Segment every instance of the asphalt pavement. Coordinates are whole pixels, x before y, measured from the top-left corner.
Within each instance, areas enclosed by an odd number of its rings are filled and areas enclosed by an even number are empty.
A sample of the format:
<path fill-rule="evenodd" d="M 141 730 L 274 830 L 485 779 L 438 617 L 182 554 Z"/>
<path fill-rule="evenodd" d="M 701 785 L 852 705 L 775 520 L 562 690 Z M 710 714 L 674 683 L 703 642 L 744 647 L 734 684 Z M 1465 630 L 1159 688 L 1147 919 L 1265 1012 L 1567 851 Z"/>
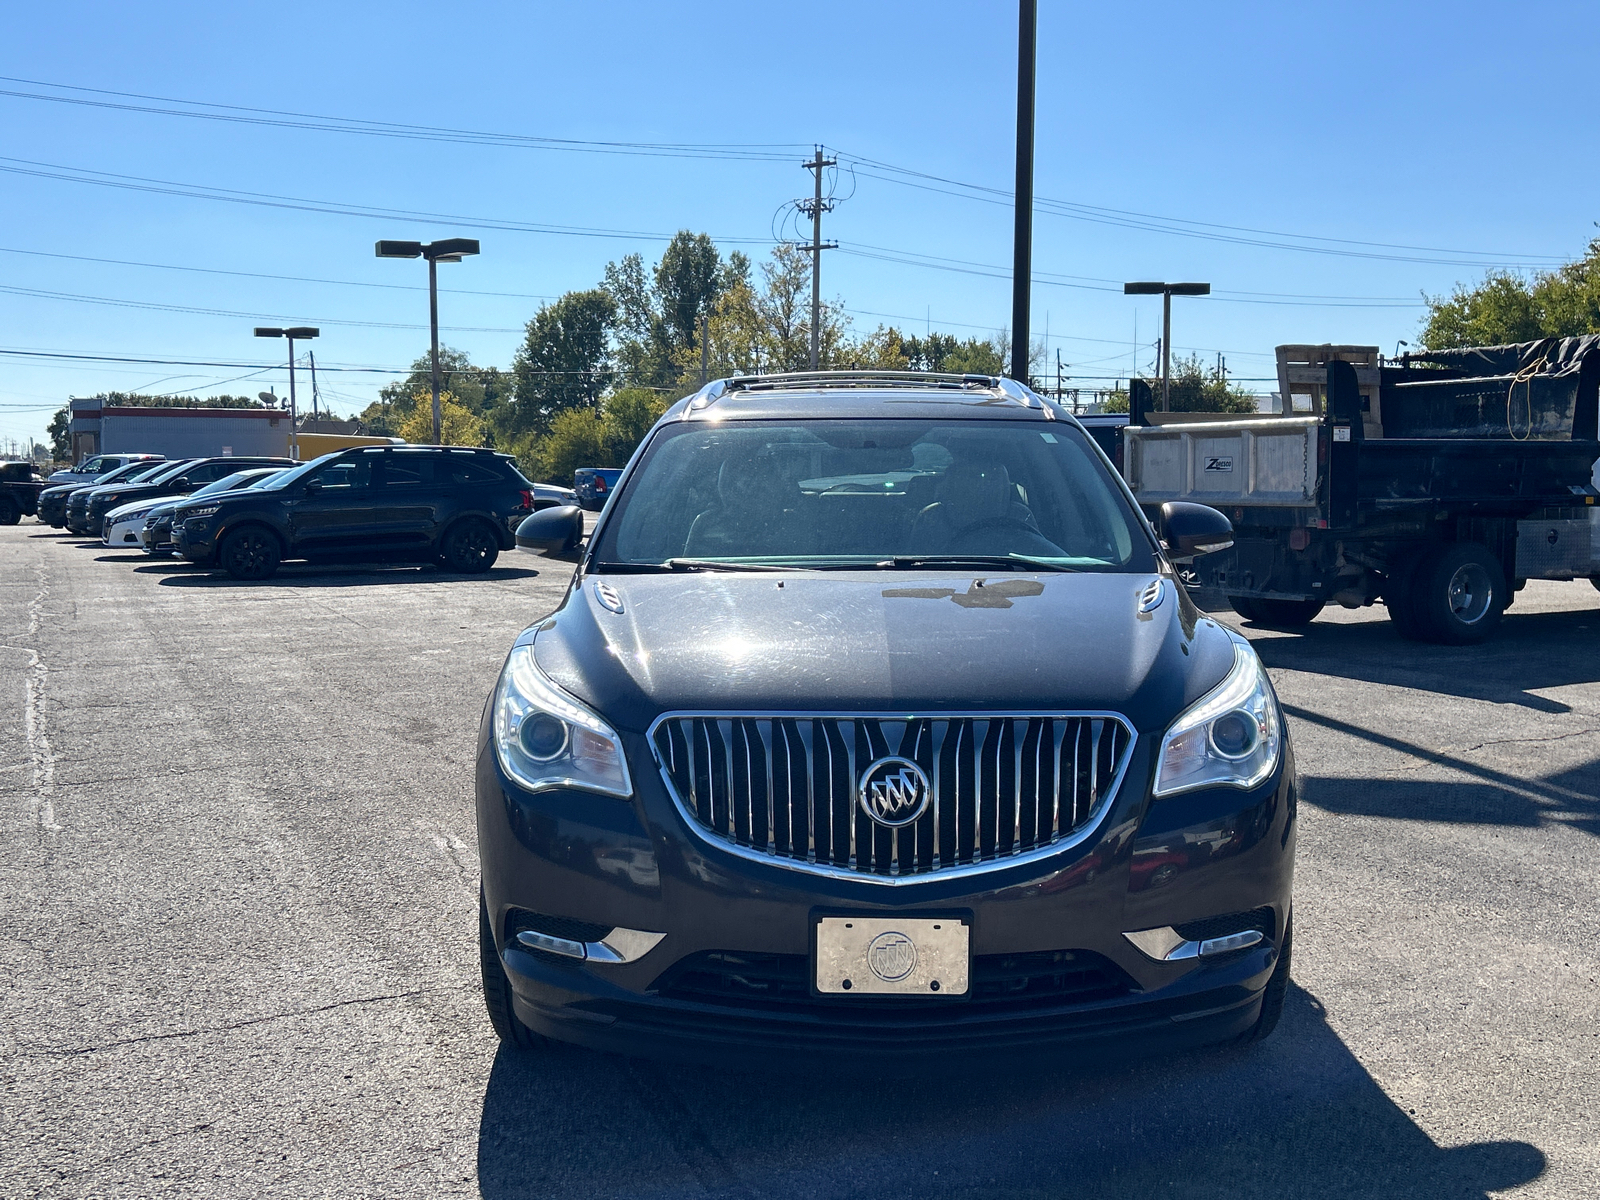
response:
<path fill-rule="evenodd" d="M 285 569 L 267 585 L 248 585 L 88 544 L 28 522 L 0 533 L 0 1197 L 1006 1197 L 1592 1197 L 1600 1192 L 1600 596 L 1587 584 L 1529 584 L 1490 646 L 1454 649 L 1401 642 L 1378 609 L 1327 614 L 1301 635 L 1243 627 L 1262 653 L 1287 708 L 1305 782 L 1297 880 L 1295 982 L 1279 1032 L 1264 1045 L 1086 1067 L 1029 1068 L 997 1075 L 954 1056 L 913 1082 L 859 1072 L 732 1074 L 556 1049 L 527 1055 L 499 1049 L 484 1015 L 477 982 L 472 751 L 481 708 L 512 637 L 559 601 L 570 566 L 514 554 L 481 578 L 416 569 Z"/>

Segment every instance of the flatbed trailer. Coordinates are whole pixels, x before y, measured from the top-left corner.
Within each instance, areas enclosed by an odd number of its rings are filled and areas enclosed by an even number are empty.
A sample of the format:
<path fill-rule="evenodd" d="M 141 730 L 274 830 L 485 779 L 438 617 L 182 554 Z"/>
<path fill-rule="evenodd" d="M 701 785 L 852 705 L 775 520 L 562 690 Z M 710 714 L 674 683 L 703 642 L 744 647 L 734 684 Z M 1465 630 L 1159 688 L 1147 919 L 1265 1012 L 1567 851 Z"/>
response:
<path fill-rule="evenodd" d="M 1305 405 L 1292 405 L 1286 390 L 1282 416 L 1178 419 L 1150 412 L 1136 393 L 1124 451 L 1129 487 L 1154 521 L 1167 501 L 1197 501 L 1224 511 L 1236 527 L 1233 547 L 1195 561 L 1194 583 L 1220 590 L 1246 619 L 1288 626 L 1307 624 L 1330 602 L 1354 608 L 1383 601 L 1402 635 L 1459 644 L 1486 639 L 1527 579 L 1588 579 L 1600 587 L 1600 511 L 1595 484 L 1600 451 L 1600 336 L 1439 353 L 1372 368 L 1364 387 L 1359 364 L 1332 358 L 1319 368 L 1325 381 Z"/>

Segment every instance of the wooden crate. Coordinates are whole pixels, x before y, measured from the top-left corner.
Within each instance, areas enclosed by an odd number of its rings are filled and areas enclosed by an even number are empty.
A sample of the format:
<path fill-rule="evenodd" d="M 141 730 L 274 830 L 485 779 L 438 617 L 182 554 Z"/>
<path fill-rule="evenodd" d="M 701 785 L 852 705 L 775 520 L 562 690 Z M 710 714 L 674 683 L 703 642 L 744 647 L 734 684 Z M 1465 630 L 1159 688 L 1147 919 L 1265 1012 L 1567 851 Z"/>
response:
<path fill-rule="evenodd" d="M 1355 368 L 1362 403 L 1364 436 L 1369 439 L 1383 437 L 1380 392 L 1380 351 L 1377 346 L 1319 345 L 1279 345 L 1276 349 L 1278 375 L 1285 416 L 1298 412 L 1321 417 L 1325 409 L 1326 369 L 1329 362 L 1340 361 L 1352 364 Z M 1295 396 L 1309 398 L 1309 408 L 1295 408 Z"/>

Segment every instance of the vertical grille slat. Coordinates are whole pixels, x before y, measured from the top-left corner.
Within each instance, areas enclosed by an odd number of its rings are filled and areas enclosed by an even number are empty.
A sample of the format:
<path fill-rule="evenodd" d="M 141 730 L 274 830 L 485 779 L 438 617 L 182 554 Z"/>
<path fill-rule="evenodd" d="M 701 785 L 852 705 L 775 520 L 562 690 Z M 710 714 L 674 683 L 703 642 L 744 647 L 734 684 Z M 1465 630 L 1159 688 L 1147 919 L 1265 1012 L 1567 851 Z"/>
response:
<path fill-rule="evenodd" d="M 1079 833 L 1104 812 L 1130 757 L 1135 735 L 1124 719 L 1109 714 L 847 715 L 705 713 L 663 716 L 651 729 L 651 743 L 662 773 L 682 813 L 703 831 L 746 854 L 889 880 L 996 862 L 1050 848 Z M 871 763 L 894 755 L 921 767 L 930 789 L 926 811 L 910 824 L 890 829 L 871 818 L 857 801 L 858 776 Z"/>

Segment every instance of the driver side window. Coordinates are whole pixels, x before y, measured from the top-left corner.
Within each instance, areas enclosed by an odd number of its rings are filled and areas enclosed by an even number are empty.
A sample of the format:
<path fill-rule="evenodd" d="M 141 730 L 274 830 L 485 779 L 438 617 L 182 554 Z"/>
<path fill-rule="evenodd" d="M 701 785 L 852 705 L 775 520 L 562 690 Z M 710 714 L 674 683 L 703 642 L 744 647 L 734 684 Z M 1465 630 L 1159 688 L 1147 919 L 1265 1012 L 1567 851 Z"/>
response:
<path fill-rule="evenodd" d="M 372 459 L 369 455 L 357 458 L 333 463 L 314 476 L 321 484 L 323 492 L 336 492 L 344 495 L 370 486 L 372 473 Z"/>

